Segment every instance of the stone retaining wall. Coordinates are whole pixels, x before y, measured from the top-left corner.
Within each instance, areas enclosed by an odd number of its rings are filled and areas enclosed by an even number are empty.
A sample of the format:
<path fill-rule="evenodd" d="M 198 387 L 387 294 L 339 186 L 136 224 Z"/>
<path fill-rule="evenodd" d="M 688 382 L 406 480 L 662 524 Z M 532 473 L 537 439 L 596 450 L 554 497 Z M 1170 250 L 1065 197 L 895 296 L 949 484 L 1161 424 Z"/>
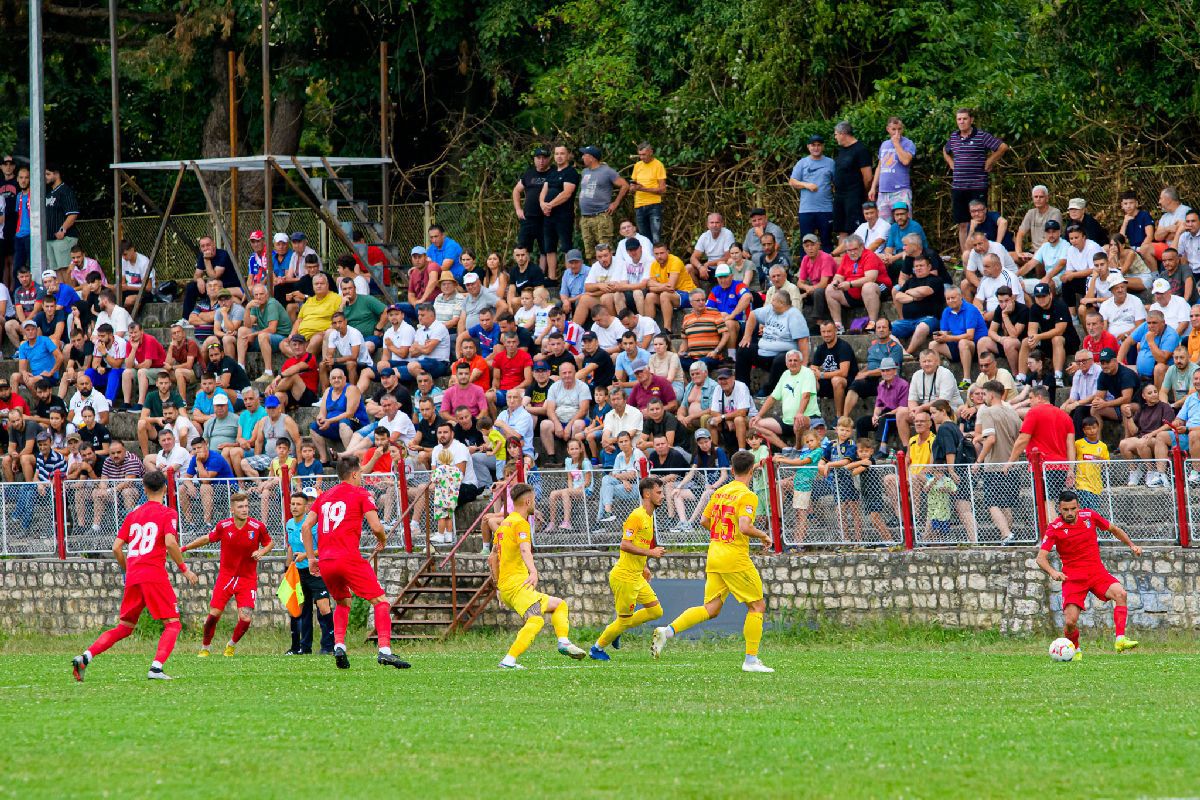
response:
<path fill-rule="evenodd" d="M 935 550 L 831 553 L 755 559 L 765 583 L 770 612 L 801 621 L 825 621 L 850 625 L 885 617 L 955 628 L 996 629 L 1007 634 L 1045 633 L 1060 625 L 1061 602 L 1056 587 L 1036 567 L 1030 550 Z M 71 634 L 100 629 L 115 622 L 122 591 L 120 576 L 112 559 L 14 559 L 0 561 L 0 630 Z M 1193 629 L 1200 625 L 1200 551 L 1155 547 L 1136 559 L 1121 547 L 1105 550 L 1105 562 L 1130 592 L 1130 625 L 1143 629 Z M 537 554 L 543 590 L 570 599 L 574 623 L 600 627 L 612 617 L 612 604 L 606 575 L 614 562 L 613 554 Z M 205 612 L 216 570 L 215 560 L 192 558 L 189 562 L 202 578 L 195 589 L 174 578 L 185 623 L 195 623 Z M 274 596 L 282 559 L 266 559 L 260 578 L 258 624 L 285 625 L 286 617 Z M 421 561 L 417 556 L 382 557 L 380 575 L 389 596 L 398 592 Z M 655 563 L 655 575 L 662 578 L 703 579 L 703 555 L 676 555 Z M 480 623 L 513 626 L 515 617 L 494 603 Z M 1084 613 L 1083 624 L 1110 627 L 1111 613 L 1106 609 Z M 487 569 L 481 556 L 465 557 L 462 569 Z"/>

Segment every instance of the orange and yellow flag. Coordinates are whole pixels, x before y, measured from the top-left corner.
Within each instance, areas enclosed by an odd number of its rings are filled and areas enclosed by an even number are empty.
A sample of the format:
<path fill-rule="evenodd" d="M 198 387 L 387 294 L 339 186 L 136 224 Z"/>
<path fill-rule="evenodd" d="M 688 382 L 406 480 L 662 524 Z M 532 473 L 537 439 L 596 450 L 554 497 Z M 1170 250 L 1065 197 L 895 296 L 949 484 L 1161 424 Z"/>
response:
<path fill-rule="evenodd" d="M 277 592 L 277 596 L 280 602 L 292 617 L 299 617 L 301 613 L 304 595 L 301 585 L 299 572 L 294 563 L 288 566 Z"/>

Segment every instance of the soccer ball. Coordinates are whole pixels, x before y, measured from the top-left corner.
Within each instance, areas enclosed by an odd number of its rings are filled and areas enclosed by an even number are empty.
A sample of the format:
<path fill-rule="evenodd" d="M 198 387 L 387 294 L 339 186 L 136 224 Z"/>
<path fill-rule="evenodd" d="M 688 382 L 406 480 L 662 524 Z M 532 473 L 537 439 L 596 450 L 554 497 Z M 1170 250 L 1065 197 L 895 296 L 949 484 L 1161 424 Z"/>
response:
<path fill-rule="evenodd" d="M 1074 645 L 1068 638 L 1060 637 L 1052 642 L 1049 648 L 1049 655 L 1052 660 L 1058 662 L 1067 662 L 1071 661 L 1077 651 Z"/>

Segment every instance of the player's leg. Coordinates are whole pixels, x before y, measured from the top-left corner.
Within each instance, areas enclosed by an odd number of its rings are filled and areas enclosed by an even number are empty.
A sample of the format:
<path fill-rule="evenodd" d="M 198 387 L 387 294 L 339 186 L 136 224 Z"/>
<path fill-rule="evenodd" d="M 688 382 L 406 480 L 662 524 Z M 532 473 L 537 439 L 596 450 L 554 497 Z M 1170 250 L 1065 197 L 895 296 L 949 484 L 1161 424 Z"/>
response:
<path fill-rule="evenodd" d="M 181 620 L 177 617 L 164 620 L 163 631 L 157 644 L 155 657 L 147 677 L 151 679 L 168 680 L 171 678 L 163 672 L 163 667 L 174 648 L 181 630 Z"/>
<path fill-rule="evenodd" d="M 237 586 L 236 597 L 238 618 L 229 641 L 224 652 L 225 656 L 230 657 L 234 655 L 236 645 L 248 630 L 252 622 L 252 614 L 256 598 L 256 587 L 246 586 Z M 238 579 L 239 584 L 247 582 L 243 579 Z"/>
<path fill-rule="evenodd" d="M 656 628 L 652 637 L 651 652 L 652 657 L 658 658 L 667 640 L 679 633 L 718 616 L 721 611 L 725 597 L 729 594 L 729 589 L 721 573 L 708 572 L 707 576 L 704 595 L 705 601 L 703 605 L 689 608 L 683 612 L 668 626 Z"/>
<path fill-rule="evenodd" d="M 209 612 L 203 624 L 202 639 L 202 646 L 198 654 L 199 657 L 208 657 L 211 644 L 215 635 L 215 631 L 225 607 L 234 594 L 234 586 L 236 579 L 229 576 L 218 573 L 210 603 Z"/>
<path fill-rule="evenodd" d="M 1068 603 L 1064 601 L 1063 608 L 1063 617 L 1064 623 L 1063 634 L 1065 638 L 1069 639 L 1076 648 L 1077 652 L 1080 649 L 1078 620 L 1082 609 L 1080 606 L 1073 603 Z"/>
<path fill-rule="evenodd" d="M 145 606 L 140 585 L 126 586 L 118 625 L 104 632 L 80 655 L 75 657 L 72 662 L 73 674 L 76 680 L 82 682 L 84 678 L 84 673 L 93 658 L 109 649 L 119 641 L 131 635 Z"/>
<path fill-rule="evenodd" d="M 1114 602 L 1113 614 L 1115 639 L 1115 648 L 1118 653 L 1138 647 L 1138 642 L 1127 638 L 1125 634 L 1128 611 L 1128 594 L 1121 583 L 1113 581 L 1107 588 L 1103 597 Z"/>
<path fill-rule="evenodd" d="M 580 648 L 572 643 L 569 638 L 569 615 L 567 603 L 563 599 L 552 596 L 547 596 L 544 601 L 544 611 L 551 611 L 551 623 L 557 638 L 558 646 L 558 652 L 571 658 L 578 660 L 583 658 L 588 654 Z"/>
<path fill-rule="evenodd" d="M 377 664 L 404 669 L 411 667 L 409 663 L 392 654 L 390 646 L 392 622 L 389 603 L 375 573 L 367 561 L 355 558 L 344 565 L 346 581 L 349 591 L 365 599 L 372 605 L 374 625 L 378 643 Z M 342 643 L 342 653 L 344 654 L 345 630 L 349 615 L 349 599 L 347 598 L 344 613 L 340 599 L 335 615 L 335 638 Z M 344 617 L 340 631 L 341 637 L 337 636 L 338 611 Z M 338 651 L 335 642 L 335 656 Z"/>
<path fill-rule="evenodd" d="M 523 668 L 517 663 L 517 659 L 527 650 L 543 627 L 545 623 L 541 610 L 542 602 L 533 598 L 531 603 L 522 615 L 525 621 L 505 656 L 500 663 L 501 668 L 518 669 Z"/>

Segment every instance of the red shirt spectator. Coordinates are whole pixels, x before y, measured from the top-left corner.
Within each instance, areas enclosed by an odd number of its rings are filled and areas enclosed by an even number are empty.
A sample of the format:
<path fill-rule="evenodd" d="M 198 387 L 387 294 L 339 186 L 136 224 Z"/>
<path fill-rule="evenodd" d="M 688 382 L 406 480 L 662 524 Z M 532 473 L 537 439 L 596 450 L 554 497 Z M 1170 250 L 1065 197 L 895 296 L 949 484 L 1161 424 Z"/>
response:
<path fill-rule="evenodd" d="M 1090 335 L 1085 336 L 1082 347 L 1092 352 L 1093 356 L 1098 363 L 1100 354 L 1103 349 L 1111 349 L 1115 351 L 1119 350 L 1119 344 L 1116 338 L 1106 330 L 1101 332 L 1099 336 L 1094 338 Z"/>
<path fill-rule="evenodd" d="M 1074 425 L 1071 416 L 1050 402 L 1041 402 L 1031 406 L 1025 417 L 1019 432 L 1029 437 L 1025 452 L 1029 452 L 1034 448 L 1038 449 L 1045 462 L 1063 462 L 1069 459 L 1067 444 L 1068 438 L 1074 440 Z M 1066 469 L 1066 465 L 1058 465 L 1057 469 Z"/>
<path fill-rule="evenodd" d="M 676 400 L 676 396 L 670 382 L 666 379 L 657 375 L 651 375 L 649 385 L 643 385 L 640 381 L 636 382 L 629 393 L 627 403 L 644 412 L 651 398 L 659 397 L 665 405 L 668 405 Z"/>
<path fill-rule="evenodd" d="M 166 358 L 166 352 L 161 343 L 153 336 L 144 332 L 140 341 L 134 351 L 134 362 L 139 364 L 149 359 L 151 368 L 162 368 Z"/>
<path fill-rule="evenodd" d="M 877 271 L 876 283 L 886 287 L 892 287 L 891 279 L 884 264 L 874 252 L 864 249 L 860 257 L 856 260 L 851 258 L 849 254 L 843 255 L 836 272 L 848 281 L 860 280 L 868 271 Z M 856 299 L 861 299 L 862 292 L 861 287 L 846 287 L 846 293 Z"/>
<path fill-rule="evenodd" d="M 18 408 L 26 415 L 30 415 L 31 411 L 29 405 L 19 393 L 13 392 L 11 386 L 7 380 L 0 379 L 0 411 L 5 413 L 14 408 Z M 6 415 L 3 419 L 7 420 Z"/>
<path fill-rule="evenodd" d="M 517 387 L 525 380 L 526 369 L 531 370 L 533 362 L 530 354 L 527 350 L 518 349 L 515 355 L 510 357 L 505 350 L 499 350 L 493 354 L 493 367 L 500 372 L 497 389 L 504 391 Z"/>
<path fill-rule="evenodd" d="M 318 391 L 319 372 L 316 359 L 312 354 L 305 352 L 300 358 L 293 357 L 286 360 L 282 366 L 282 370 L 287 370 L 294 366 L 301 363 L 305 364 L 307 368 L 300 372 L 299 375 L 309 391 L 315 395 Z"/>

